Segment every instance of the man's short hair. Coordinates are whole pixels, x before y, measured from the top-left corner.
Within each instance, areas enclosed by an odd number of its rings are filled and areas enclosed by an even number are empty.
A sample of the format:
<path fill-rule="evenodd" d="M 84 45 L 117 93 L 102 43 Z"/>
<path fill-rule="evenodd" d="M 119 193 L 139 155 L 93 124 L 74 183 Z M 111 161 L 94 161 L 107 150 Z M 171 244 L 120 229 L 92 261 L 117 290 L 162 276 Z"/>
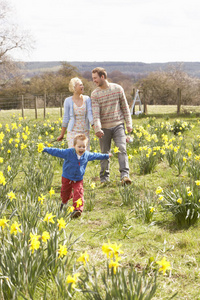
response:
<path fill-rule="evenodd" d="M 100 78 L 103 74 L 105 79 L 107 78 L 107 73 L 105 69 L 100 67 L 97 67 L 93 69 L 92 72 L 93 73 L 98 73 L 98 74 Z"/>
<path fill-rule="evenodd" d="M 79 140 L 86 141 L 86 145 L 88 143 L 88 139 L 86 135 L 84 134 L 79 134 L 75 136 L 74 140 L 73 144 L 74 142 L 74 146 L 76 146 L 77 142 L 77 140 Z"/>

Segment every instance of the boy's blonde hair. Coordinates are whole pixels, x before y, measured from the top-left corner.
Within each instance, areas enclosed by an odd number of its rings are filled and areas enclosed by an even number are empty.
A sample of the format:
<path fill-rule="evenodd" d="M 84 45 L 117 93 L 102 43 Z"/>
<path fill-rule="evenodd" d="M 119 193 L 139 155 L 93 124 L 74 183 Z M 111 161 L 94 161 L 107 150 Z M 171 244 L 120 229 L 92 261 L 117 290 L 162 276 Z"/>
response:
<path fill-rule="evenodd" d="M 73 93 L 74 93 L 76 84 L 78 83 L 82 83 L 81 79 L 77 77 L 75 77 L 71 79 L 69 83 L 69 91 Z"/>
<path fill-rule="evenodd" d="M 86 141 L 86 145 L 88 143 L 88 139 L 85 134 L 79 134 L 75 136 L 74 141 L 74 146 L 76 146 L 77 142 L 77 140 Z"/>

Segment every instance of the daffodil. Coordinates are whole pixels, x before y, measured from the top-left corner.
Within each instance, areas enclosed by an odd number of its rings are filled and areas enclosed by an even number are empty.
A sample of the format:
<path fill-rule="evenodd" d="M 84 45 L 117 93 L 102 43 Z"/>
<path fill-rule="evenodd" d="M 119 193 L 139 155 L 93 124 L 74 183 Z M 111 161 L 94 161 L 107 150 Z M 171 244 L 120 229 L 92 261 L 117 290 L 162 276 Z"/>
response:
<path fill-rule="evenodd" d="M 55 221 L 52 219 L 56 216 L 54 215 L 53 217 L 52 213 L 47 213 L 44 219 L 44 221 L 46 221 L 48 223 L 53 223 L 54 225 Z"/>
<path fill-rule="evenodd" d="M 80 277 L 80 273 L 75 273 L 73 276 L 69 275 L 67 276 L 66 283 L 69 284 L 71 283 L 72 284 L 72 288 L 75 288 L 76 283 L 78 280 L 79 275 Z"/>
<path fill-rule="evenodd" d="M 200 186 L 200 180 L 196 180 L 195 182 L 197 186 Z"/>
<path fill-rule="evenodd" d="M 42 237 L 39 235 L 30 233 L 30 241 L 29 239 L 30 245 L 30 251 L 31 249 L 33 254 L 35 249 L 36 250 L 40 247 L 40 243 L 39 239 Z"/>
<path fill-rule="evenodd" d="M 119 257 L 114 260 L 111 260 L 109 264 L 109 268 L 112 268 L 113 269 L 113 273 L 116 274 L 117 268 L 121 265 L 117 262 L 122 258 Z"/>
<path fill-rule="evenodd" d="M 58 251 L 59 255 L 58 259 L 59 258 L 63 258 L 62 257 L 67 255 L 67 247 L 64 245 L 60 245 L 60 247 Z"/>
<path fill-rule="evenodd" d="M 156 194 L 159 194 L 163 192 L 163 189 L 160 187 L 159 186 L 156 190 Z"/>
<path fill-rule="evenodd" d="M 57 219 L 59 230 L 59 231 L 63 228 L 65 228 L 66 224 L 65 220 L 62 218 L 61 219 Z"/>
<path fill-rule="evenodd" d="M 47 243 L 47 240 L 50 239 L 50 235 L 49 232 L 45 231 L 44 231 L 41 237 L 41 238 L 43 242 Z"/>
<path fill-rule="evenodd" d="M 85 253 L 82 254 L 81 252 L 81 256 L 77 259 L 77 262 L 83 262 L 85 267 L 87 261 L 88 263 L 89 260 L 89 256 L 86 250 Z"/>
<path fill-rule="evenodd" d="M 178 198 L 177 201 L 177 203 L 181 204 L 182 202 L 182 198 Z"/>
<path fill-rule="evenodd" d="M 11 192 L 7 194 L 7 195 L 12 202 L 13 199 L 17 199 L 16 198 L 15 194 L 11 191 Z"/>
<path fill-rule="evenodd" d="M 0 171 L 0 184 L 5 185 L 6 183 L 6 181 L 2 171 Z"/>
<path fill-rule="evenodd" d="M 95 187 L 95 183 L 93 181 L 90 185 L 90 186 L 93 190 Z"/>
<path fill-rule="evenodd" d="M 43 143 L 39 143 L 38 146 L 38 152 L 40 153 L 44 150 L 44 146 Z"/>
<path fill-rule="evenodd" d="M 55 192 L 51 186 L 51 190 L 49 191 L 50 197 L 54 194 L 55 194 Z"/>
<path fill-rule="evenodd" d="M 44 200 L 45 200 L 45 197 L 42 193 L 41 196 L 38 196 L 38 201 L 41 202 L 42 205 Z"/>
<path fill-rule="evenodd" d="M 102 251 L 107 255 L 108 259 L 109 257 L 112 258 L 113 256 L 118 257 L 118 255 L 123 253 L 123 251 L 119 249 L 121 247 L 121 243 L 120 245 L 118 245 L 115 243 L 116 244 L 111 244 L 109 240 L 108 243 L 104 243 L 102 247 Z"/>
<path fill-rule="evenodd" d="M 115 146 L 114 150 L 113 148 L 114 153 L 119 153 L 120 151 L 119 152 L 119 147 Z"/>
<path fill-rule="evenodd" d="M 7 226 L 8 228 L 8 222 L 10 221 L 5 218 L 7 217 L 2 218 L 4 219 L 0 219 L 0 227 L 4 228 L 3 229 Z"/>
<path fill-rule="evenodd" d="M 69 206 L 67 210 L 67 212 L 68 214 L 73 212 L 75 208 L 73 206 Z"/>
<path fill-rule="evenodd" d="M 15 235 L 19 232 L 20 233 L 22 233 L 22 230 L 20 228 L 21 224 L 20 224 L 15 221 L 11 226 L 11 228 L 10 232 L 11 234 L 14 233 Z"/>
<path fill-rule="evenodd" d="M 76 202 L 76 208 L 80 208 L 78 207 L 82 206 L 82 199 L 80 197 Z"/>
<path fill-rule="evenodd" d="M 155 209 L 154 207 L 151 207 L 150 210 L 151 213 L 153 213 Z"/>
<path fill-rule="evenodd" d="M 171 270 L 170 263 L 171 262 L 166 261 L 166 259 L 164 256 L 163 259 L 160 261 L 155 262 L 161 266 L 161 269 L 160 267 L 159 272 L 163 271 L 163 276 L 165 274 L 166 270 Z"/>

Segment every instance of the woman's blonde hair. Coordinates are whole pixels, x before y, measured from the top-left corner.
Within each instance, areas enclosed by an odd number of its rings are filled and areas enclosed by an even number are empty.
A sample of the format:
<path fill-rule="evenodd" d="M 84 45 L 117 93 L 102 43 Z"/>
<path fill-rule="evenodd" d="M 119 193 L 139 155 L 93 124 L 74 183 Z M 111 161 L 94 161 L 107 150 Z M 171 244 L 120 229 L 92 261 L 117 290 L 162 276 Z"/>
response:
<path fill-rule="evenodd" d="M 82 83 L 81 79 L 77 77 L 75 77 L 71 79 L 69 83 L 69 91 L 73 93 L 74 93 L 76 84 L 78 83 Z"/>

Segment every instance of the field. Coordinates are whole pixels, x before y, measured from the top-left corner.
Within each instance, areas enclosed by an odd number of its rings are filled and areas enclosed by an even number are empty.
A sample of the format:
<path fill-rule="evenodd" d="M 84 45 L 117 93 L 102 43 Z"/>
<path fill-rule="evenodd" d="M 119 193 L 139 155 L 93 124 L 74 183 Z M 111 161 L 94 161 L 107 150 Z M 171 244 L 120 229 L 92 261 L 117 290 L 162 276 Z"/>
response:
<path fill-rule="evenodd" d="M 133 142 L 127 145 L 131 178 L 134 182 L 129 186 L 121 186 L 118 168 L 117 149 L 112 145 L 113 156 L 110 161 L 110 182 L 102 185 L 99 180 L 100 161 L 89 162 L 84 177 L 85 201 L 84 211 L 80 219 L 70 219 L 71 200 L 61 213 L 60 210 L 60 194 L 62 167 L 62 160 L 40 152 L 40 145 L 62 148 L 66 147 L 66 142 L 54 142 L 61 129 L 62 121 L 59 116 L 59 109 L 47 109 L 48 115 L 45 121 L 41 110 L 38 115 L 38 120 L 35 120 L 33 111 L 25 111 L 26 118 L 22 119 L 19 111 L 0 111 L 1 120 L 0 129 L 0 236 L 1 242 L 0 265 L 0 299 L 92 299 L 199 299 L 200 277 L 200 240 L 199 236 L 200 192 L 200 107 L 184 107 L 185 114 L 176 115 L 176 106 L 154 107 L 148 106 L 148 116 L 133 116 Z M 91 151 L 100 151 L 98 141 L 91 129 Z"/>

